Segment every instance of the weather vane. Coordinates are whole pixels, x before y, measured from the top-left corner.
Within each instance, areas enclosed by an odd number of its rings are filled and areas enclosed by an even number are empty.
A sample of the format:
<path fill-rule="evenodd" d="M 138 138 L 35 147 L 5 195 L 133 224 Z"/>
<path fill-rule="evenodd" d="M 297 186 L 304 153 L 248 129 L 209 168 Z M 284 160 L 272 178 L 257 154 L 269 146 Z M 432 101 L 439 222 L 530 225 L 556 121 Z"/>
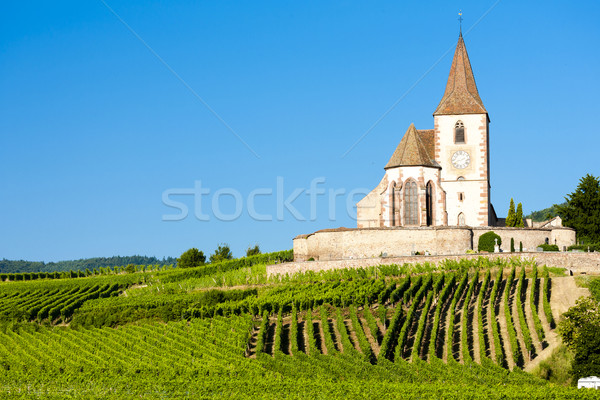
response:
<path fill-rule="evenodd" d="M 458 17 L 459 23 L 459 29 L 461 36 L 462 34 L 462 20 L 463 22 L 462 14 L 462 10 L 459 10 L 459 14 L 458 12 L 459 18 Z"/>

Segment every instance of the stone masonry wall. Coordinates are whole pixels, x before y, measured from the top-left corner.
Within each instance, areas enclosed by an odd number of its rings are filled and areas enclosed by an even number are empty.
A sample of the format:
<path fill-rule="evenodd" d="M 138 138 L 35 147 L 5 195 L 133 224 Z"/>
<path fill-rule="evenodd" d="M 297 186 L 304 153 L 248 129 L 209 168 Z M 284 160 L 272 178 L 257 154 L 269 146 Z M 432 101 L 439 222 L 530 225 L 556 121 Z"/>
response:
<path fill-rule="evenodd" d="M 336 229 L 319 231 L 312 234 L 298 236 L 294 240 L 294 261 L 305 261 L 311 258 L 318 261 L 330 260 L 359 259 L 383 256 L 394 257 L 409 256 L 415 252 L 423 253 L 427 252 L 431 255 L 464 255 L 469 249 L 477 249 L 478 238 L 484 233 L 492 230 L 501 236 L 502 240 L 501 250 L 510 251 L 510 239 L 515 238 L 515 248 L 519 249 L 519 242 L 523 242 L 524 249 L 533 250 L 548 238 L 548 242 L 552 244 L 556 242 L 561 250 L 565 247 L 575 243 L 575 231 L 568 228 L 525 228 L 471 227 L 389 227 L 391 228 Z"/>
<path fill-rule="evenodd" d="M 292 262 L 267 266 L 267 276 L 301 273 L 311 271 L 319 271 L 337 269 L 370 267 L 371 266 L 397 264 L 397 265 L 423 263 L 427 262 L 437 264 L 443 260 L 476 259 L 480 257 L 487 257 L 491 259 L 518 257 L 522 259 L 534 259 L 538 265 L 545 265 L 566 268 L 576 274 L 600 274 L 600 253 L 543 252 L 525 252 L 521 253 L 500 253 L 436 256 L 416 256 L 354 259 L 323 261 Z"/>

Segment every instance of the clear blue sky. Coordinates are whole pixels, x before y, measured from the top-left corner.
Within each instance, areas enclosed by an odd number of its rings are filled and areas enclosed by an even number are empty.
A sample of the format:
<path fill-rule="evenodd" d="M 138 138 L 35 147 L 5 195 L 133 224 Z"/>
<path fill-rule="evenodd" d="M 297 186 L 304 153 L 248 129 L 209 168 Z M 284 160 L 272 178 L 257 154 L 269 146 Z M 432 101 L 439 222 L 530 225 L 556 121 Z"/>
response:
<path fill-rule="evenodd" d="M 499 215 L 506 215 L 510 196 L 523 203 L 526 213 L 561 202 L 585 173 L 600 175 L 598 113 L 600 86 L 600 7 L 598 2 L 544 2 L 484 1 L 266 2 L 110 1 L 5 2 L 0 18 L 0 258 L 52 261 L 96 256 L 133 255 L 176 256 L 191 246 L 211 253 L 220 242 L 229 243 L 236 257 L 257 242 L 265 252 L 291 248 L 293 236 L 325 228 L 356 225 L 345 211 L 345 196 L 337 197 L 335 220 L 329 220 L 327 195 L 316 198 L 316 219 L 310 220 L 310 197 L 303 192 L 292 204 L 309 221 L 298 221 L 286 208 L 278 221 L 276 196 L 256 196 L 254 207 L 259 214 L 273 214 L 275 221 L 257 221 L 248 215 L 247 196 L 255 189 L 276 189 L 278 177 L 283 178 L 283 196 L 288 197 L 296 188 L 307 189 L 314 178 L 325 177 L 319 188 L 350 191 L 357 188 L 373 189 L 383 175 L 383 168 L 411 121 L 420 129 L 434 128 L 432 114 L 443 93 L 458 32 L 457 11 L 463 9 L 465 40 L 481 97 L 490 115 L 492 201 Z M 163 192 L 176 188 L 193 188 L 196 180 L 211 191 L 201 203 L 209 221 L 195 219 L 192 196 L 171 196 L 189 206 L 189 216 L 181 221 L 163 221 L 164 217 L 178 212 L 162 203 Z M 220 222 L 210 210 L 215 191 L 226 188 L 239 192 L 243 200 L 241 218 Z M 398 100 L 402 100 L 343 158 L 343 154 Z M 220 212 L 234 214 L 234 197 L 221 196 Z M 138 34 L 137 38 L 108 7 Z M 194 92 L 223 120 L 210 111 Z M 260 157 L 254 155 L 237 135 Z"/>

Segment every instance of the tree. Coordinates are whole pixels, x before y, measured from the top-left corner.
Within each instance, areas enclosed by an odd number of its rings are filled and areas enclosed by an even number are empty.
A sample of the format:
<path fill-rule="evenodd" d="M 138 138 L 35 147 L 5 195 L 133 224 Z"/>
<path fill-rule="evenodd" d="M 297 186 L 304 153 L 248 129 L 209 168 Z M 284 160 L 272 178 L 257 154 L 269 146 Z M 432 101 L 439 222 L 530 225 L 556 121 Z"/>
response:
<path fill-rule="evenodd" d="M 563 318 L 559 324 L 558 330 L 564 343 L 576 354 L 571 366 L 574 384 L 580 377 L 595 376 L 600 376 L 600 335 L 597 334 L 600 330 L 600 302 L 590 297 L 579 299 L 574 307 L 571 307 L 563 316 Z"/>
<path fill-rule="evenodd" d="M 480 236 L 478 242 L 478 251 L 494 252 L 494 248 L 497 238 L 497 244 L 500 246 L 502 242 L 501 237 L 492 231 L 489 231 Z"/>
<path fill-rule="evenodd" d="M 510 250 L 511 252 L 515 252 L 515 245 L 514 238 L 511 238 L 510 246 Z"/>
<path fill-rule="evenodd" d="M 233 257 L 232 252 L 227 244 L 223 244 L 218 246 L 218 247 L 215 251 L 210 257 L 210 263 L 215 263 L 234 258 Z"/>
<path fill-rule="evenodd" d="M 572 228 L 576 230 L 579 239 L 588 242 L 600 242 L 600 182 L 598 178 L 588 174 L 580 179 L 579 185 L 575 191 L 565 197 L 566 205 L 555 205 L 558 214 L 562 219 L 564 226 Z"/>
<path fill-rule="evenodd" d="M 196 248 L 191 248 L 181 254 L 181 255 L 177 260 L 177 265 L 181 268 L 187 268 L 196 267 L 204 264 L 206 260 L 204 253 Z"/>
<path fill-rule="evenodd" d="M 250 247 L 250 245 L 246 251 L 246 255 L 247 257 L 255 255 L 261 254 L 261 252 L 258 244 L 257 243 L 254 247 Z"/>
<path fill-rule="evenodd" d="M 514 224 L 513 226 L 516 227 L 524 227 L 523 214 L 522 204 L 520 201 L 517 206 L 517 210 L 516 212 Z"/>
<path fill-rule="evenodd" d="M 511 198 L 507 217 L 506 216 L 505 225 L 508 227 L 513 227 L 515 222 L 516 215 L 515 214 L 515 206 L 513 198 Z"/>

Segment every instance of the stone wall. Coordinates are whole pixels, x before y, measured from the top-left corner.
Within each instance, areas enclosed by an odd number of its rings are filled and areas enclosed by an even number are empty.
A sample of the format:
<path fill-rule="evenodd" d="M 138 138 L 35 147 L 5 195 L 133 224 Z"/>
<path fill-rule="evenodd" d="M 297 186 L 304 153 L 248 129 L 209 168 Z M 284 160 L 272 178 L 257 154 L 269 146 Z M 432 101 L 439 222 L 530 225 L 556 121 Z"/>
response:
<path fill-rule="evenodd" d="M 561 250 L 565 247 L 575 243 L 575 231 L 569 228 L 525 228 L 473 227 L 391 227 L 387 228 L 371 228 L 353 229 L 343 228 L 318 231 L 312 234 L 298 236 L 294 240 L 294 261 L 305 261 L 311 258 L 318 261 L 371 258 L 386 255 L 390 257 L 410 256 L 416 252 L 423 253 L 427 252 L 431 255 L 464 255 L 469 249 L 477 249 L 478 238 L 484 233 L 492 230 L 501 236 L 502 240 L 501 249 L 510 250 L 510 239 L 515 238 L 515 248 L 519 249 L 519 242 L 523 242 L 524 249 L 533 250 L 547 239 L 549 243 L 554 244 L 555 240 Z"/>
<path fill-rule="evenodd" d="M 538 265 L 545 265 L 566 268 L 576 274 L 600 274 L 600 253 L 545 252 L 525 252 L 521 253 L 498 253 L 461 255 L 431 256 L 381 257 L 358 259 L 335 260 L 325 261 L 292 262 L 267 266 L 267 272 L 268 276 L 280 274 L 281 275 L 312 271 L 316 272 L 326 270 L 350 268 L 358 268 L 382 265 L 398 264 L 397 265 L 423 263 L 427 262 L 437 264 L 443 260 L 476 259 L 480 257 L 487 257 L 491 259 L 518 257 L 522 259 L 534 259 Z"/>

